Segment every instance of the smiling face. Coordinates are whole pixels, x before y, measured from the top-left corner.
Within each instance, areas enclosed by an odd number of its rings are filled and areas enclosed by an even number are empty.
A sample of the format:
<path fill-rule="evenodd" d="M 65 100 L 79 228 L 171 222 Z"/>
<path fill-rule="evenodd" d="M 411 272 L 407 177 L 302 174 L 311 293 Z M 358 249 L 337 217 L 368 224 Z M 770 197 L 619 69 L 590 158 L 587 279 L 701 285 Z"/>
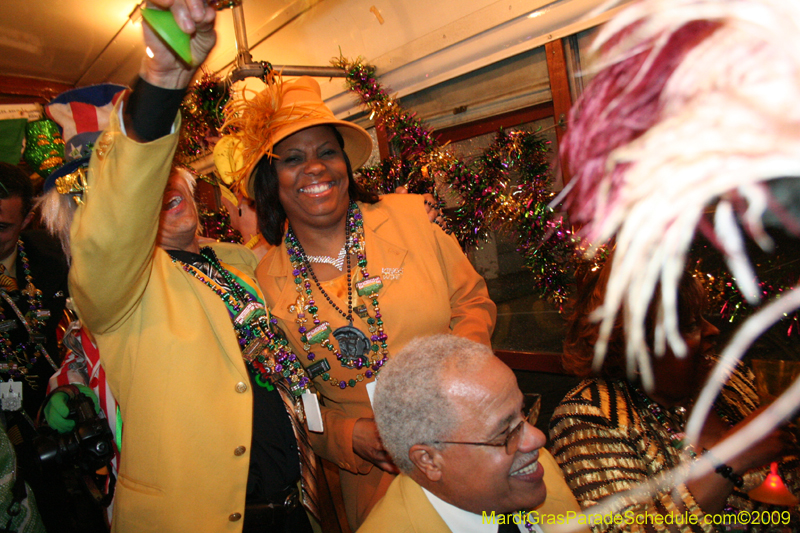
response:
<path fill-rule="evenodd" d="M 504 447 L 481 446 L 450 444 L 438 452 L 441 465 L 441 478 L 438 484 L 437 495 L 457 507 L 475 513 L 492 511 L 506 513 L 532 509 L 544 501 L 547 492 L 543 480 L 544 470 L 538 461 L 539 450 L 547 442 L 543 432 L 524 422 L 519 438 L 517 451 L 509 456 Z M 459 422 L 457 429 L 446 440 L 466 442 L 503 442 L 508 434 L 522 419 L 523 396 L 519 389 L 513 372 L 498 359 L 493 357 L 479 367 L 464 371 L 451 370 L 445 378 L 445 390 Z"/>
<path fill-rule="evenodd" d="M 277 157 L 274 163 L 278 179 L 279 199 L 293 228 L 329 228 L 341 223 L 346 215 L 349 202 L 347 166 L 343 150 L 338 141 L 331 126 L 316 126 L 296 132 L 275 145 L 273 152 Z"/>
<path fill-rule="evenodd" d="M 198 226 L 198 214 L 193 194 L 192 178 L 185 169 L 174 169 L 169 179 L 164 193 L 158 233 L 158 245 L 165 249 L 173 250 L 196 251 L 193 249 L 196 242 L 196 234 Z"/>

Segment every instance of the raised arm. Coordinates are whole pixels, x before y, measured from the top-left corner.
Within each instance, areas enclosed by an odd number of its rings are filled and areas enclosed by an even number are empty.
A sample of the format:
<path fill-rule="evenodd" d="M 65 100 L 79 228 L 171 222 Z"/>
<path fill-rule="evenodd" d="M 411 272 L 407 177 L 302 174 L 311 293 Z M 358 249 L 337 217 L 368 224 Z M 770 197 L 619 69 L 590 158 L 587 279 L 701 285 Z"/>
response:
<path fill-rule="evenodd" d="M 78 208 L 71 230 L 73 263 L 70 273 L 70 285 L 81 320 L 95 333 L 102 333 L 116 327 L 137 304 L 148 281 L 154 252 L 163 192 L 168 178 L 177 141 L 178 111 L 183 94 L 199 64 L 206 58 L 216 39 L 214 28 L 215 12 L 200 0 L 152 0 L 152 6 L 171 9 L 179 25 L 191 34 L 192 52 L 196 65 L 185 65 L 156 37 L 147 25 L 143 25 L 144 40 L 154 56 L 143 60 L 140 79 L 127 102 L 122 102 L 125 114 L 124 124 L 120 122 L 118 108 L 112 115 L 109 129 L 98 139 L 89 167 L 83 205 Z"/>

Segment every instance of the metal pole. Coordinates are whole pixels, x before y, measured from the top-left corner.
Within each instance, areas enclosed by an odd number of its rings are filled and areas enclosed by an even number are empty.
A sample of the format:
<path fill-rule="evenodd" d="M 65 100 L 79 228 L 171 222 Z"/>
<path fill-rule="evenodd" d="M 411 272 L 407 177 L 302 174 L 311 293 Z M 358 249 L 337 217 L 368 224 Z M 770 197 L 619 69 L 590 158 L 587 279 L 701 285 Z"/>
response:
<path fill-rule="evenodd" d="M 327 66 L 307 66 L 285 65 L 273 65 L 273 71 L 285 76 L 306 76 L 326 78 L 337 77 L 345 77 L 346 73 L 343 69 L 337 67 Z M 263 66 L 259 63 L 250 63 L 237 66 L 228 76 L 228 81 L 232 83 L 250 77 L 263 78 L 265 73 Z"/>
<path fill-rule="evenodd" d="M 252 57 L 249 51 L 243 9 L 241 5 L 237 5 L 232 8 L 232 14 L 234 26 L 234 34 L 237 53 L 237 65 L 241 66 L 252 63 Z"/>
<path fill-rule="evenodd" d="M 209 5 L 218 10 L 232 8 L 235 42 L 237 51 L 236 68 L 229 74 L 228 79 L 231 83 L 249 77 L 255 77 L 262 78 L 265 74 L 263 64 L 254 62 L 248 46 L 242 0 L 209 0 Z M 281 66 L 272 66 L 274 71 L 286 76 L 339 77 L 345 77 L 345 70 L 335 67 L 327 67 L 285 65 Z"/>
<path fill-rule="evenodd" d="M 280 73 L 285 76 L 297 76 L 326 77 L 345 77 L 346 73 L 344 70 L 338 67 L 326 66 L 307 66 L 285 65 L 273 65 L 274 71 Z"/>

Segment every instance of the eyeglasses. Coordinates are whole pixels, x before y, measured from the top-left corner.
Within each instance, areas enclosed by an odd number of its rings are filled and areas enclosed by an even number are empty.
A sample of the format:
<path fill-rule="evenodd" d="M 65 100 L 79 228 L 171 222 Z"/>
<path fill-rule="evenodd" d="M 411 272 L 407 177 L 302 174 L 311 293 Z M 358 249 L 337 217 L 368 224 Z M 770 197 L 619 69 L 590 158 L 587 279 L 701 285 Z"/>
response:
<path fill-rule="evenodd" d="M 519 437 L 526 420 L 523 419 L 507 434 L 506 439 L 502 442 L 495 443 L 489 442 L 476 442 L 454 441 L 431 441 L 430 444 L 454 444 L 478 446 L 505 447 L 505 451 L 509 455 L 515 454 L 518 448 Z"/>
<path fill-rule="evenodd" d="M 516 453 L 523 428 L 526 422 L 533 426 L 536 423 L 541 405 L 541 395 L 537 394 L 525 394 L 525 403 L 528 408 L 522 411 L 528 413 L 518 424 L 511 429 L 502 442 L 477 442 L 455 441 L 431 441 L 430 444 L 453 444 L 479 446 L 504 447 L 507 454 L 512 456 Z"/>

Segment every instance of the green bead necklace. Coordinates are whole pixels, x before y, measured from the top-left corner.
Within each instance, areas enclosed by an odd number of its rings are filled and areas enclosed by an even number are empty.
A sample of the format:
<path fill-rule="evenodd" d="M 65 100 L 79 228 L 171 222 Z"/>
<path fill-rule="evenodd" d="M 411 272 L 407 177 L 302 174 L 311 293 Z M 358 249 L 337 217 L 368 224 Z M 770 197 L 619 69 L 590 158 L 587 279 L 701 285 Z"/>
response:
<path fill-rule="evenodd" d="M 26 287 L 20 292 L 27 297 L 27 312 L 22 312 L 5 290 L 1 293 L 8 305 L 16 314 L 29 335 L 29 343 L 19 343 L 15 346 L 11 341 L 8 331 L 14 327 L 14 321 L 6 318 L 4 313 L 0 309 L 0 351 L 4 360 L 0 364 L 0 373 L 7 373 L 11 379 L 24 378 L 34 388 L 38 387 L 35 380 L 38 376 L 29 374 L 39 357 L 44 357 L 55 371 L 58 367 L 44 348 L 45 337 L 40 331 L 50 317 L 50 311 L 42 306 L 43 293 L 33 285 L 33 278 L 23 241 L 19 239 L 17 243 L 17 248 L 19 263 L 22 267 Z M 34 349 L 29 357 L 29 348 Z"/>
<path fill-rule="evenodd" d="M 362 216 L 356 203 L 351 201 L 345 224 L 347 255 L 348 309 L 346 313 L 336 306 L 317 280 L 310 261 L 290 224 L 285 237 L 286 248 L 291 264 L 298 299 L 289 308 L 290 313 L 295 314 L 299 332 L 308 361 L 313 363 L 317 356 L 311 349 L 316 343 L 333 354 L 342 366 L 358 371 L 355 377 L 346 381 L 333 379 L 328 371 L 321 374 L 322 379 L 332 386 L 342 389 L 353 387 L 367 379 L 377 376 L 388 358 L 389 350 L 378 298 L 378 294 L 382 287 L 381 277 L 376 276 L 370 277 L 368 272 Z M 370 335 L 369 339 L 352 325 L 352 284 L 350 274 L 350 253 L 355 254 L 363 280 L 356 283 L 357 294 L 368 299 L 375 315 L 367 317 Z M 319 309 L 313 296 L 312 279 L 320 292 L 332 307 L 351 323 L 332 332 L 329 323 L 320 319 Z M 368 356 L 357 353 L 363 346 L 359 344 L 356 350 L 344 353 L 341 346 L 344 339 L 355 339 L 359 342 L 368 344 L 366 351 Z M 307 313 L 311 315 L 313 324 L 309 330 Z M 338 342 L 338 347 L 330 341 L 331 334 Z"/>
<path fill-rule="evenodd" d="M 297 357 L 292 351 L 286 338 L 276 326 L 277 320 L 269 312 L 259 298 L 240 284 L 236 277 L 221 264 L 214 251 L 208 247 L 203 247 L 201 254 L 222 279 L 225 283 L 217 283 L 195 266 L 188 264 L 173 257 L 172 261 L 209 288 L 222 299 L 230 313 L 245 363 L 258 385 L 273 390 L 273 385 L 283 379 L 294 396 L 299 396 L 309 389 L 310 381 Z"/>

